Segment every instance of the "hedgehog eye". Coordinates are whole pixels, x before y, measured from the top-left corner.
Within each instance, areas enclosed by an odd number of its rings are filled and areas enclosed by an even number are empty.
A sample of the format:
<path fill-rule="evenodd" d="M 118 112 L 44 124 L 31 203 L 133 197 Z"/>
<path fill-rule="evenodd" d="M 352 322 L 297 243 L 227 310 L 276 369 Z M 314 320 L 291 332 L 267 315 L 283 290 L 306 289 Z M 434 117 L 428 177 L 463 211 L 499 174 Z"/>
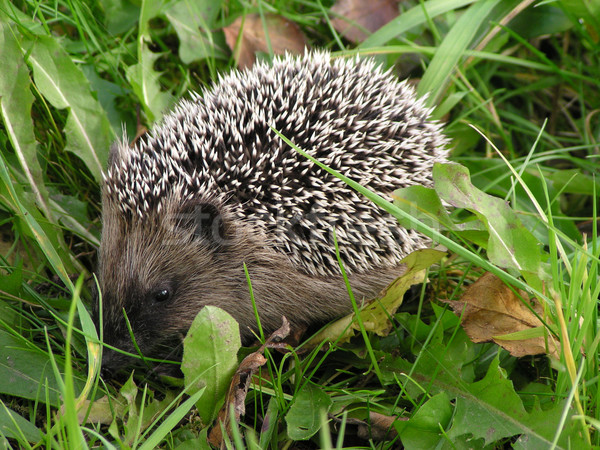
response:
<path fill-rule="evenodd" d="M 159 289 L 154 295 L 154 301 L 159 302 L 164 302 L 170 299 L 170 293 L 168 289 Z"/>

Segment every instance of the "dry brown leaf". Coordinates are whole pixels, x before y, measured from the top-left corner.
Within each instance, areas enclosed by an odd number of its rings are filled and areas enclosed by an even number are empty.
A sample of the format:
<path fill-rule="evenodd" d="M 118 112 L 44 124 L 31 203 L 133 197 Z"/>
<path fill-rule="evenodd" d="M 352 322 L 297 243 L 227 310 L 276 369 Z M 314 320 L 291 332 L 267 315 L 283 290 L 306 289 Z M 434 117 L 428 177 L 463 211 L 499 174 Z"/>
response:
<path fill-rule="evenodd" d="M 274 54 L 282 54 L 286 52 L 297 54 L 302 54 L 307 44 L 304 36 L 296 24 L 280 16 L 273 14 L 265 14 L 265 22 L 264 26 L 259 14 L 249 14 L 235 20 L 232 24 L 223 29 L 227 44 L 234 54 L 238 67 L 243 68 L 248 68 L 254 65 L 256 52 L 269 52 L 266 36 L 268 35 L 271 44 L 271 48 Z M 242 36 L 238 40 L 241 29 Z"/>
<path fill-rule="evenodd" d="M 224 429 L 229 435 L 231 431 L 231 418 L 230 411 L 233 410 L 234 419 L 238 423 L 240 418 L 245 412 L 245 401 L 252 378 L 259 368 L 265 364 L 267 360 L 263 355 L 265 348 L 280 348 L 282 340 L 286 338 L 290 331 L 290 326 L 287 319 L 283 317 L 281 327 L 270 335 L 263 346 L 243 359 L 233 377 L 227 394 L 225 399 L 225 403 L 219 412 L 216 424 L 210 431 L 208 439 L 209 443 L 216 447 L 224 448 L 223 431 Z"/>
<path fill-rule="evenodd" d="M 530 330 L 536 328 L 543 329 L 544 325 L 538 318 L 509 287 L 496 276 L 490 273 L 486 273 L 466 290 L 460 301 L 452 301 L 448 302 L 458 316 L 462 316 L 462 325 L 469 338 L 475 343 L 492 341 L 506 349 L 514 356 L 518 357 L 546 353 L 558 359 L 558 347 L 551 335 L 522 339 L 502 339 L 503 335 Z M 543 316 L 542 307 L 536 299 L 531 299 L 531 307 L 539 316 Z M 521 297 L 526 300 L 530 297 L 524 292 L 520 291 Z"/>
<path fill-rule="evenodd" d="M 356 43 L 361 42 L 368 36 L 362 28 L 372 33 L 395 18 L 398 14 L 397 0 L 338 0 L 330 10 L 338 16 L 331 20 L 333 27 L 337 31 L 347 39 Z"/>

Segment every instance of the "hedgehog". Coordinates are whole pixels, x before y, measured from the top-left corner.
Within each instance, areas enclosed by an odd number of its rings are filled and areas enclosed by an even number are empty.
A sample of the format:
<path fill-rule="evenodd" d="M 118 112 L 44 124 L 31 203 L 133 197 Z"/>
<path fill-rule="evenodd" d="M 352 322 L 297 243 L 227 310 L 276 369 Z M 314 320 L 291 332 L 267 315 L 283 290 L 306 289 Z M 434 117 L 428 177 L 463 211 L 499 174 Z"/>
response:
<path fill-rule="evenodd" d="M 257 325 L 244 266 L 248 272 L 261 325 L 266 333 L 279 327 L 284 315 L 295 328 L 326 322 L 351 311 L 352 304 L 339 266 L 343 264 L 355 298 L 372 298 L 403 272 L 400 260 L 411 251 L 428 246 L 430 242 L 417 232 L 401 228 L 395 218 L 284 143 L 275 129 L 319 161 L 390 200 L 393 190 L 416 184 L 432 186 L 432 164 L 447 159 L 447 141 L 440 123 L 429 119 L 430 111 L 409 85 L 367 58 L 332 59 L 326 51 L 310 51 L 299 57 L 287 55 L 221 76 L 215 86 L 179 102 L 153 130 L 131 147 L 125 138 L 112 146 L 102 192 L 102 233 L 99 251 L 98 282 L 102 295 L 103 342 L 130 353 L 137 353 L 130 332 L 143 355 L 172 359 L 196 314 L 206 305 L 220 306 L 238 321 L 243 340 L 248 342 L 256 332 Z M 129 364 L 126 354 L 105 348 L 102 366 L 109 371 Z M 336 233 L 340 257 L 336 257 L 333 229 Z"/>

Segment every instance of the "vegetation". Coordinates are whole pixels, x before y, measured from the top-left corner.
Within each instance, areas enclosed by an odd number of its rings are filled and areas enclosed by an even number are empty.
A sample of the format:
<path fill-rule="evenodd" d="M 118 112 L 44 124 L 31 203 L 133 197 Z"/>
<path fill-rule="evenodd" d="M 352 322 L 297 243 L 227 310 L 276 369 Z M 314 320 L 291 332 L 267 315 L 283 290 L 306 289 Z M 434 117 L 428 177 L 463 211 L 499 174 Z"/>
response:
<path fill-rule="evenodd" d="M 600 445 L 599 266 L 600 245 L 597 230 L 600 161 L 600 2 L 579 0 L 408 0 L 392 5 L 403 12 L 386 24 L 357 38 L 340 31 L 340 5 L 330 0 L 213 1 L 163 0 L 58 0 L 50 2 L 0 0 L 0 336 L 0 437 L 4 447 L 208 448 L 207 437 L 223 404 L 237 406 L 237 412 L 224 407 L 218 419 L 231 425 L 212 428 L 211 443 L 232 448 L 540 448 L 583 448 Z M 286 37 L 298 44 L 330 49 L 337 58 L 352 54 L 370 55 L 417 85 L 452 140 L 451 160 L 461 164 L 435 167 L 436 191 L 419 188 L 398 191 L 393 204 L 353 185 L 398 218 L 404 226 L 416 228 L 447 247 L 447 254 L 429 250 L 408 261 L 413 278 L 400 278 L 370 309 L 355 313 L 352 333 L 332 327 L 292 348 L 276 342 L 285 329 L 259 349 L 205 346 L 219 321 L 235 343 L 236 325 L 220 310 L 207 308 L 195 319 L 195 338 L 186 338 L 182 380 L 150 378 L 150 371 L 137 371 L 127 380 L 113 381 L 100 378 L 100 341 L 89 313 L 95 256 L 101 230 L 99 185 L 110 145 L 125 129 L 131 138 L 150 128 L 177 99 L 212 84 L 222 72 L 247 63 L 256 50 L 267 60 Z M 417 286 L 390 323 L 378 305 L 394 309 L 411 284 Z M 372 1 L 367 7 L 383 11 L 385 1 Z"/>

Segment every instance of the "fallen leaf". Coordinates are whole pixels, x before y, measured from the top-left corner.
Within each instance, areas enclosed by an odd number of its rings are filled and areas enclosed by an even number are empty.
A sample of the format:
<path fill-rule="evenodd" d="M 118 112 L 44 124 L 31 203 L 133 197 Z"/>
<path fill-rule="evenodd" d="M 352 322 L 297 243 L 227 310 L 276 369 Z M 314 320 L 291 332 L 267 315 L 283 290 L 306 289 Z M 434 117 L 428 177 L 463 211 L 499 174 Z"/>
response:
<path fill-rule="evenodd" d="M 290 331 L 290 326 L 288 320 L 282 316 L 282 326 L 268 337 L 265 343 L 257 351 L 250 354 L 245 357 L 240 364 L 233 377 L 225 399 L 225 403 L 219 412 L 216 424 L 210 431 L 208 439 L 209 443 L 216 447 L 223 448 L 224 445 L 223 434 L 224 429 L 230 436 L 231 432 L 231 416 L 230 411 L 233 411 L 233 416 L 236 423 L 238 423 L 241 416 L 245 414 L 245 401 L 252 378 L 259 368 L 263 366 L 267 361 L 263 354 L 266 348 L 280 348 L 282 340 L 286 338 Z"/>
<path fill-rule="evenodd" d="M 273 54 L 283 54 L 287 52 L 295 54 L 302 54 L 307 45 L 304 35 L 295 23 L 275 14 L 264 14 L 264 24 L 259 14 L 248 14 L 237 19 L 230 25 L 223 29 L 227 44 L 234 54 L 238 67 L 243 68 L 249 68 L 254 64 L 257 52 L 270 53 L 268 42 L 270 42 Z"/>
<path fill-rule="evenodd" d="M 338 0 L 330 10 L 337 15 L 331 21 L 334 29 L 347 39 L 355 43 L 362 42 L 368 35 L 365 30 L 372 33 L 395 18 L 398 14 L 397 0 Z"/>
<path fill-rule="evenodd" d="M 475 343 L 492 341 L 506 349 L 514 356 L 519 357 L 546 353 L 558 359 L 558 346 L 552 336 L 545 331 L 543 323 L 503 281 L 491 273 L 486 273 L 465 291 L 460 301 L 448 301 L 456 314 L 462 317 L 462 325 L 469 338 Z M 543 316 L 543 310 L 537 299 L 530 299 L 524 291 L 519 291 L 520 296 L 531 303 L 531 307 L 539 316 Z"/>

